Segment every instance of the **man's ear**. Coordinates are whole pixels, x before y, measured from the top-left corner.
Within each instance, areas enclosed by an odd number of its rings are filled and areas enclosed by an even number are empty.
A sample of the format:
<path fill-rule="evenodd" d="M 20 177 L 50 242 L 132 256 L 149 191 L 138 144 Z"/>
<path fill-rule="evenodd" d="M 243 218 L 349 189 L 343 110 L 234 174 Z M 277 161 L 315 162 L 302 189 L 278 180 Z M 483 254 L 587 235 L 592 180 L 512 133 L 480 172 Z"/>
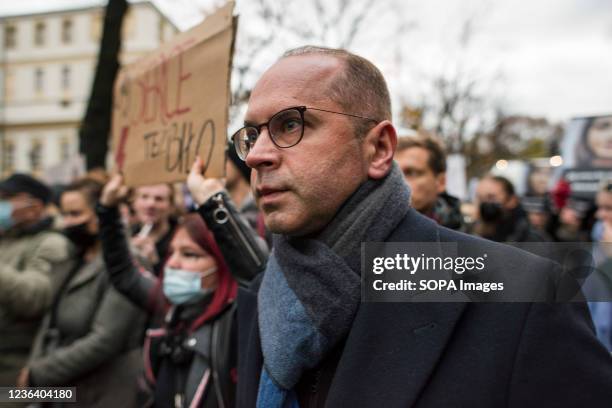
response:
<path fill-rule="evenodd" d="M 368 167 L 367 170 L 368 177 L 374 179 L 380 179 L 386 176 L 389 172 L 393 162 L 393 158 L 397 143 L 397 133 L 390 121 L 384 120 L 370 130 L 366 136 L 364 142 L 364 151 L 366 155 Z"/>

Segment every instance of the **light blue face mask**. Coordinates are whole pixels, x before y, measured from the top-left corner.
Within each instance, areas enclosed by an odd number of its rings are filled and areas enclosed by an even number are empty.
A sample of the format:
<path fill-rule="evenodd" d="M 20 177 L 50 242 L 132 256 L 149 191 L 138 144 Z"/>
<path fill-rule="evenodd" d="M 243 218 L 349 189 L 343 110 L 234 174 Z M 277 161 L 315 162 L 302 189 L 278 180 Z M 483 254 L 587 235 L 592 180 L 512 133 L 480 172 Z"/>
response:
<path fill-rule="evenodd" d="M 207 295 L 215 291 L 214 289 L 201 287 L 201 282 L 202 278 L 211 275 L 217 271 L 217 266 L 211 268 L 202 273 L 200 273 L 173 268 L 166 266 L 164 270 L 163 287 L 163 291 L 166 297 L 172 304 L 177 305 L 188 303 L 194 303 L 202 299 Z"/>
<path fill-rule="evenodd" d="M 13 204 L 9 201 L 4 200 L 0 200 L 0 231 L 5 231 L 11 228 L 15 223 L 15 222 L 12 216 L 13 210 Z"/>

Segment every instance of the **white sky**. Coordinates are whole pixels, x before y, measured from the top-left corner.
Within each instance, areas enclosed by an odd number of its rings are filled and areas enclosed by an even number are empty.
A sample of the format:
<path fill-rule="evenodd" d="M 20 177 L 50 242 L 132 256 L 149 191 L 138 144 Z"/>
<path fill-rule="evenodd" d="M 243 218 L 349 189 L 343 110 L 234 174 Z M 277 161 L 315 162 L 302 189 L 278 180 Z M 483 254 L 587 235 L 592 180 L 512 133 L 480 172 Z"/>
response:
<path fill-rule="evenodd" d="M 422 89 L 417 90 L 419 75 L 444 67 L 447 62 L 461 57 L 466 65 L 485 76 L 499 73 L 503 78 L 501 92 L 507 113 L 521 113 L 536 116 L 546 116 L 554 120 L 566 120 L 573 116 L 612 113 L 612 0 L 430 0 L 405 2 L 406 8 L 399 13 L 417 24 L 403 39 L 402 50 L 408 56 L 400 69 L 377 49 L 357 50 L 381 67 L 388 79 L 395 98 L 415 99 L 425 96 Z M 215 0 L 155 0 L 156 4 L 182 28 L 186 28 L 198 22 L 201 9 Z M 106 3 L 102 0 L 21 0 L 17 2 L 2 1 L 0 5 L 0 14 L 20 12 L 27 12 L 66 5 L 85 5 Z M 461 16 L 474 15 L 474 36 L 468 50 L 458 54 L 455 41 Z M 248 18 L 242 18 L 240 24 L 248 24 Z"/>

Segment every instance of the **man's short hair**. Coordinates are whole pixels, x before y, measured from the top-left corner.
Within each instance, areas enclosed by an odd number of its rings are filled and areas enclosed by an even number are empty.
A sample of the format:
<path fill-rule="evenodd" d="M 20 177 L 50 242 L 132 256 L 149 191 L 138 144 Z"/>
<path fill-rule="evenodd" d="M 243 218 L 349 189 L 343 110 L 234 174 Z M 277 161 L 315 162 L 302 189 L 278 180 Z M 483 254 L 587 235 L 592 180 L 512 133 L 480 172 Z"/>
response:
<path fill-rule="evenodd" d="M 421 131 L 416 136 L 400 137 L 397 144 L 396 153 L 398 153 L 407 149 L 416 147 L 424 149 L 429 153 L 428 165 L 432 172 L 437 175 L 446 172 L 447 168 L 446 159 L 446 151 L 442 141 L 431 134 Z"/>
<path fill-rule="evenodd" d="M 345 67 L 333 80 L 327 93 L 332 101 L 338 104 L 345 112 L 371 118 L 378 121 L 391 120 L 392 113 L 391 108 L 391 100 L 386 82 L 382 74 L 376 66 L 366 59 L 343 49 L 336 49 L 309 45 L 289 50 L 282 55 L 281 59 L 294 56 L 311 55 L 325 55 L 337 58 L 344 62 Z M 362 119 L 354 118 L 355 130 L 358 137 L 363 137 L 372 126 L 370 122 Z"/>

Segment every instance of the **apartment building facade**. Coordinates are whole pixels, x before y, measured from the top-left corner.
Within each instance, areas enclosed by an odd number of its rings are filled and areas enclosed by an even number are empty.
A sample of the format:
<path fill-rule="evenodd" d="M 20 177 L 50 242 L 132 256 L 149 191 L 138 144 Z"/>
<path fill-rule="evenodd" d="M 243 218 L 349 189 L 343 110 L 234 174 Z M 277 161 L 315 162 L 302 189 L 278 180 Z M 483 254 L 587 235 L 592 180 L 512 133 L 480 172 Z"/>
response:
<path fill-rule="evenodd" d="M 82 162 L 78 154 L 78 130 L 85 111 L 96 66 L 104 19 L 104 7 L 97 2 L 88 7 L 50 10 L 36 13 L 0 16 L 0 149 L 0 176 L 4 177 L 16 171 L 31 173 L 53 182 L 60 182 L 69 176 L 70 168 L 78 168 Z M 121 64 L 128 63 L 153 50 L 176 34 L 178 30 L 150 1 L 130 1 L 130 6 L 123 23 Z"/>

